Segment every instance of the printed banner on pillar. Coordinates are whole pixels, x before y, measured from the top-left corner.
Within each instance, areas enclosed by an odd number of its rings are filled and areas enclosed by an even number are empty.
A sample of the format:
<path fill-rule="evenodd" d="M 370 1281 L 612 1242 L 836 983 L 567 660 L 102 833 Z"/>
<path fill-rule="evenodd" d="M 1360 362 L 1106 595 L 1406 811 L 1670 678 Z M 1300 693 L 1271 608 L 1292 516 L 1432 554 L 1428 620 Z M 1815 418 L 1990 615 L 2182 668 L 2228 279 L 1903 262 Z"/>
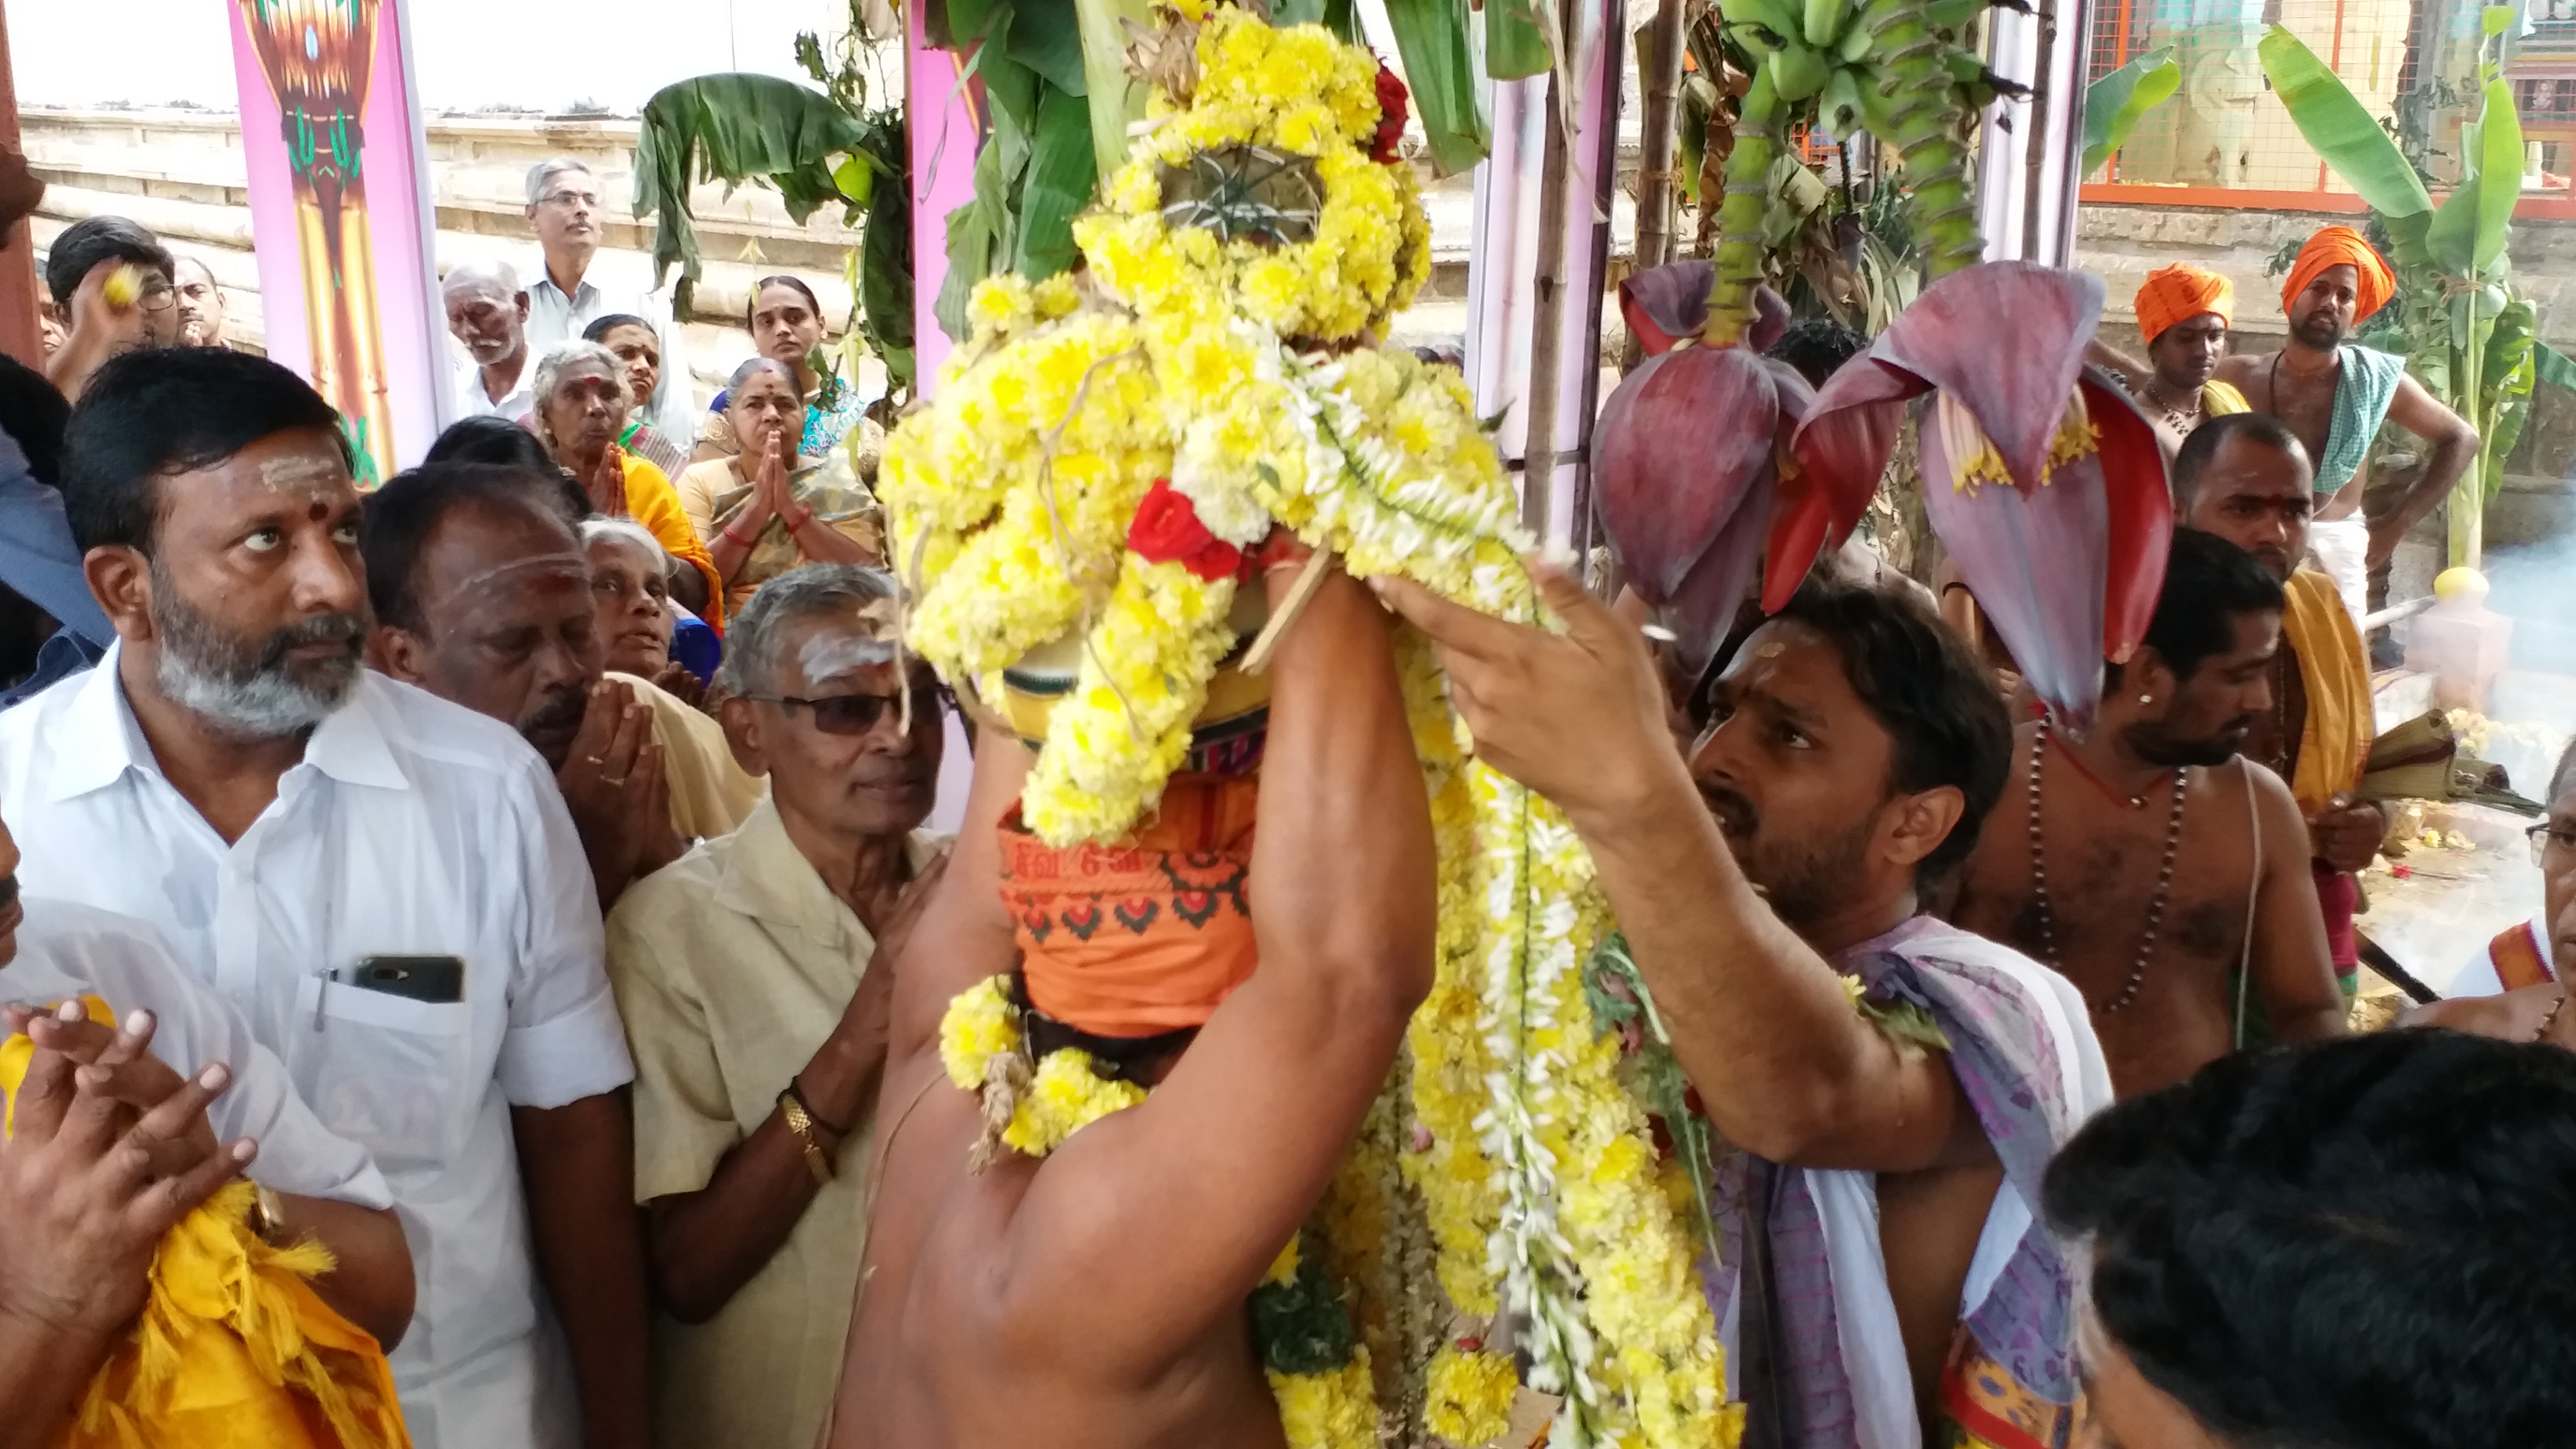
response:
<path fill-rule="evenodd" d="M 428 198 L 425 140 L 412 82 L 402 0 L 234 0 L 230 7 L 243 140 L 269 356 L 307 378 L 343 415 L 361 487 L 373 487 L 424 452 L 436 434 L 448 372 L 440 343 L 431 259 L 435 215 Z"/>

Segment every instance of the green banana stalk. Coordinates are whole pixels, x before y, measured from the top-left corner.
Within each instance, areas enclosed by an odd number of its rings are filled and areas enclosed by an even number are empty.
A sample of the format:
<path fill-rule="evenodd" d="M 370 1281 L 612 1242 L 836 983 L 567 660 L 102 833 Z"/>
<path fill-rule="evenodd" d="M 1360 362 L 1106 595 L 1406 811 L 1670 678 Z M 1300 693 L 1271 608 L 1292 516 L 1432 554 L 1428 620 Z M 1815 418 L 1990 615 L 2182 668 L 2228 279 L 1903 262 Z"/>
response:
<path fill-rule="evenodd" d="M 1779 154 L 1783 106 L 1771 63 L 1759 67 L 1742 102 L 1734 149 L 1726 162 L 1724 195 L 1718 211 L 1721 232 L 1704 340 L 1713 347 L 1737 344 L 1753 315 L 1753 294 L 1763 279 L 1763 221 L 1773 160 Z"/>
<path fill-rule="evenodd" d="M 1983 245 L 1967 171 L 1967 152 L 1958 137 L 1963 121 L 1952 60 L 1955 50 L 1944 39 L 1924 0 L 1870 0 L 1857 19 L 1872 38 L 1878 92 L 1885 100 L 1895 130 L 1885 138 L 1898 148 L 1909 193 L 1914 232 L 1931 280 L 1980 262 Z"/>

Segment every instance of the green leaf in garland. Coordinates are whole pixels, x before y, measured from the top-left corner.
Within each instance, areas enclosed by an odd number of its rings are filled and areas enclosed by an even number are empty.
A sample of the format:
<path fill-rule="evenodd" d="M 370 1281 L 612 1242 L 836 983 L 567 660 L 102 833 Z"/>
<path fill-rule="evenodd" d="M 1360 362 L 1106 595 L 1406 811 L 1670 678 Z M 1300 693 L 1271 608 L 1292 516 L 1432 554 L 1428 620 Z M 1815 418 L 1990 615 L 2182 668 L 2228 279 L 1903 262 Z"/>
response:
<path fill-rule="evenodd" d="M 1263 1282 L 1249 1298 L 1254 1338 L 1268 1370 L 1292 1377 L 1334 1372 L 1350 1362 L 1355 1341 L 1349 1313 L 1318 1250 L 1316 1235 L 1310 1230 L 1300 1237 L 1297 1269 L 1287 1284 Z"/>
<path fill-rule="evenodd" d="M 1050 88 L 1041 105 L 1023 186 L 1019 194 L 1020 215 L 1012 268 L 1032 282 L 1069 270 L 1078 256 L 1070 228 L 1075 217 L 1090 204 L 1097 178 L 1089 112 L 1083 98 Z"/>
<path fill-rule="evenodd" d="M 1479 103 L 1477 79 L 1469 44 L 1466 0 L 1387 0 L 1386 10 L 1412 97 L 1411 104 L 1422 125 L 1436 172 L 1445 176 L 1469 171 L 1488 154 L 1490 137 Z M 1542 53 L 1540 70 L 1547 65 Z"/>
<path fill-rule="evenodd" d="M 1151 89 L 1127 68 L 1128 25 L 1151 26 L 1151 0 L 1072 0 L 1087 81 L 1085 97 L 1089 109 L 1096 169 L 1105 180 L 1127 159 L 1129 125 L 1143 117 Z"/>
<path fill-rule="evenodd" d="M 947 274 L 934 304 L 934 315 L 951 339 L 963 343 L 972 331 L 967 319 L 967 304 L 975 285 L 992 272 L 1001 226 L 993 197 L 999 193 L 999 158 L 997 148 L 989 145 L 978 155 L 975 171 L 976 196 L 949 213 L 945 220 Z"/>

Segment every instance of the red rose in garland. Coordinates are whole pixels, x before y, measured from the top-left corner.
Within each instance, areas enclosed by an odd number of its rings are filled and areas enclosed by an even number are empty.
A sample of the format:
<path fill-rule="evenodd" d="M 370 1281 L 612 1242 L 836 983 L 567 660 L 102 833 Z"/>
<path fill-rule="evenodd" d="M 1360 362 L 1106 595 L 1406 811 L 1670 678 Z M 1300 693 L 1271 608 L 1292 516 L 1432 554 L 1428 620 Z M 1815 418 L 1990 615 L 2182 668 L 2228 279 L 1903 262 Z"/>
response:
<path fill-rule="evenodd" d="M 1197 517 L 1193 503 L 1165 480 L 1157 480 L 1140 504 L 1128 534 L 1128 549 L 1151 562 L 1178 562 L 1200 578 L 1212 581 L 1235 574 L 1242 564 L 1240 549 L 1215 537 Z"/>
<path fill-rule="evenodd" d="M 1373 160 L 1382 164 L 1393 164 L 1400 159 L 1400 143 L 1409 113 L 1408 93 L 1403 82 L 1382 60 L 1375 85 L 1382 114 L 1371 153 Z"/>

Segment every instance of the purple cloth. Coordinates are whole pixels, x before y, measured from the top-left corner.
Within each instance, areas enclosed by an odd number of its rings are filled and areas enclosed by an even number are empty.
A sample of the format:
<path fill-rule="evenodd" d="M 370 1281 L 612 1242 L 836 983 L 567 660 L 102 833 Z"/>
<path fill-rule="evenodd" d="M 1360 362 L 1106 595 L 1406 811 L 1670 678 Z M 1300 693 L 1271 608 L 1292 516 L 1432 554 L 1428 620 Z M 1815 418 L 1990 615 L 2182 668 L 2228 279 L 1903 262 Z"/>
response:
<path fill-rule="evenodd" d="M 2042 1007 L 2022 981 L 1987 962 L 2009 949 L 1927 917 L 1917 917 L 1834 958 L 1836 970 L 1859 978 L 1872 1001 L 1908 1001 L 1926 1010 L 1951 1043 L 1950 1064 L 2013 1186 L 2036 1206 L 2047 1161 L 2075 1124 L 2075 1108 L 2064 1099 L 2065 1066 Z M 1765 1440 L 1794 1449 L 1848 1449 L 1857 1443 L 1851 1381 L 1843 1360 L 1825 1233 L 1804 1171 L 1730 1154 L 1720 1161 L 1713 1194 L 1723 1256 L 1710 1284 L 1714 1309 L 1722 1315 L 1753 1245 L 1745 1241 L 1749 1206 L 1763 1223 L 1771 1301 L 1746 1305 L 1739 1321 L 1749 1327 L 1767 1318 L 1770 1342 L 1740 1344 L 1738 1357 L 1766 1365 L 1775 1430 Z M 2034 1218 L 1997 1281 L 1965 1325 L 1990 1356 L 2029 1390 L 2060 1404 L 2072 1404 L 2078 1391 L 2073 1264 L 2060 1244 Z M 1764 1184 L 1772 1185 L 1758 1205 L 1749 1199 Z"/>

